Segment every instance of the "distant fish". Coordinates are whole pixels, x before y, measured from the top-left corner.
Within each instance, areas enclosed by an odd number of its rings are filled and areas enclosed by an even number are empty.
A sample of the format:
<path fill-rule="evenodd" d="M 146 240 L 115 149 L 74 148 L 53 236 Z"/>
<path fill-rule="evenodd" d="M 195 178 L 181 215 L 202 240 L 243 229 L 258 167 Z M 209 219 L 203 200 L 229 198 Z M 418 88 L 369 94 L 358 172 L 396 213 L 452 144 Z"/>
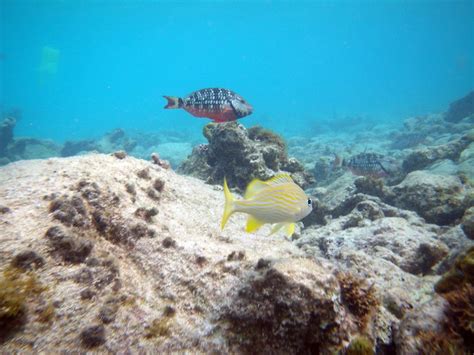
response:
<path fill-rule="evenodd" d="M 256 179 L 249 183 L 244 196 L 244 200 L 235 200 L 228 187 L 226 180 L 224 179 L 225 206 L 224 213 L 222 218 L 221 227 L 223 229 L 231 215 L 235 212 L 241 212 L 249 214 L 246 227 L 246 232 L 254 232 L 266 223 L 274 224 L 271 233 L 272 234 L 283 228 L 288 236 L 293 235 L 295 228 L 295 223 L 309 214 L 312 210 L 312 201 L 305 193 L 292 179 L 288 174 L 279 174 L 267 181 L 263 181 Z"/>
<path fill-rule="evenodd" d="M 191 114 L 196 117 L 206 117 L 218 122 L 223 122 L 234 121 L 251 114 L 253 110 L 252 106 L 247 103 L 242 97 L 228 89 L 216 88 L 209 88 L 196 91 L 184 98 L 164 96 L 168 101 L 164 109 L 177 109 L 182 108 Z"/>
<path fill-rule="evenodd" d="M 388 165 L 392 165 L 391 160 L 382 155 L 374 153 L 366 153 L 364 152 L 351 157 L 348 159 L 341 159 L 337 154 L 334 162 L 334 166 L 340 166 L 348 168 L 354 175 L 361 176 L 384 177 L 391 175 Z"/>

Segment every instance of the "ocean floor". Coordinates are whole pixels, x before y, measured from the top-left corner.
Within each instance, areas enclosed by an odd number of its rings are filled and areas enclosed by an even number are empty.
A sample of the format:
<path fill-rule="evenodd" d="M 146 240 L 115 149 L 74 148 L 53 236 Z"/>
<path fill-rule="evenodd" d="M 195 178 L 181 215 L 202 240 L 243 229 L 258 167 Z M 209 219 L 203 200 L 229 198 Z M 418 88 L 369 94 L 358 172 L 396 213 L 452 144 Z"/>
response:
<path fill-rule="evenodd" d="M 0 186 L 2 246 L 0 257 L 3 275 L 0 297 L 2 303 L 1 330 L 3 351 L 61 351 L 94 348 L 104 351 L 186 351 L 193 352 L 274 351 L 291 352 L 308 351 L 315 347 L 324 353 L 342 349 L 362 336 L 382 351 L 395 347 L 407 352 L 419 346 L 412 337 L 403 336 L 414 327 L 431 330 L 440 324 L 412 320 L 423 312 L 443 312 L 438 303 L 428 310 L 422 308 L 440 298 L 433 289 L 441 274 L 450 268 L 458 253 L 474 243 L 463 232 L 460 225 L 442 226 L 427 223 L 415 213 L 387 205 L 374 196 L 355 194 L 343 213 L 323 226 L 314 225 L 299 231 L 293 241 L 281 235 L 269 237 L 267 228 L 250 235 L 243 231 L 245 216 L 235 214 L 222 232 L 219 228 L 224 198 L 220 187 L 207 185 L 198 179 L 179 175 L 150 162 L 130 157 L 91 154 L 85 156 L 16 162 L 0 169 Z M 12 294 L 7 290 L 16 284 L 28 286 Z M 400 328 L 409 317 L 409 329 Z"/>
<path fill-rule="evenodd" d="M 236 123 L 206 125 L 203 134 L 208 143 L 187 142 L 180 137 L 137 145 L 135 140 L 119 129 L 96 141 L 64 144 L 56 153 L 71 156 L 11 162 L 0 168 L 0 350 L 4 353 L 94 351 L 120 353 L 170 352 L 372 354 L 473 353 L 474 255 L 474 144 L 473 115 L 450 122 L 445 115 L 428 115 L 406 120 L 403 127 L 376 126 L 353 135 L 348 132 L 285 139 L 262 127 L 246 128 Z M 237 195 L 253 177 L 266 179 L 283 170 L 309 193 L 315 205 L 312 213 L 299 223 L 292 239 L 280 234 L 269 236 L 269 225 L 252 234 L 244 233 L 246 215 L 233 215 L 223 231 L 219 228 L 225 200 L 221 185 L 225 175 Z M 389 157 L 392 170 L 384 178 L 351 173 L 350 157 L 370 151 L 381 161 Z M 9 157 L 18 141 L 13 140 L 4 150 Z M 143 160 L 130 155 L 137 149 L 142 149 Z M 334 164 L 337 155 L 347 164 Z"/>

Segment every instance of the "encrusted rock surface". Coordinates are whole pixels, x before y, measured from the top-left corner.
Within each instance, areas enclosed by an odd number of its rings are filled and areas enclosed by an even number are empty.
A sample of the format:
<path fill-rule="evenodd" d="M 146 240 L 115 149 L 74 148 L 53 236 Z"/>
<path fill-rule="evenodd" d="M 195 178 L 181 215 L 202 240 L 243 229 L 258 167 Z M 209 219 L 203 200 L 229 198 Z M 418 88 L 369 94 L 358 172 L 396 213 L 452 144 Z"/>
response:
<path fill-rule="evenodd" d="M 1 338 L 0 349 L 5 352 L 25 351 L 38 352 L 83 351 L 90 349 L 105 352 L 239 352 L 255 348 L 263 351 L 308 352 L 318 348 L 323 353 L 346 347 L 354 335 L 365 333 L 374 340 L 388 329 L 376 330 L 375 319 L 379 319 L 374 307 L 366 314 L 362 328 L 359 314 L 353 314 L 341 296 L 340 281 L 333 266 L 322 259 L 306 258 L 304 252 L 283 236 L 268 237 L 268 228 L 251 235 L 244 233 L 245 216 L 233 216 L 225 230 L 220 232 L 219 223 L 223 206 L 222 192 L 194 178 L 180 176 L 155 164 L 129 157 L 118 159 L 110 155 L 88 155 L 79 157 L 17 162 L 0 169 L 0 202 L 10 211 L 0 215 L 0 278 L 2 283 L 12 279 L 11 272 L 34 276 L 42 291 L 21 299 L 21 326 L 6 330 L 5 315 L 0 312 Z M 251 328 L 265 333 L 274 343 L 255 336 L 242 337 Z M 158 198 L 148 196 L 150 188 L 157 193 Z M 12 293 L 0 293 L 4 297 L 15 297 Z"/>
<path fill-rule="evenodd" d="M 324 226 L 318 222 L 295 234 L 295 242 L 279 234 L 268 238 L 269 227 L 250 235 L 244 232 L 245 215 L 235 214 L 222 232 L 219 227 L 224 200 L 221 189 L 204 184 L 201 180 L 177 174 L 156 164 L 125 156 L 121 160 L 111 155 L 93 155 L 14 163 L 0 169 L 0 204 L 6 213 L 0 214 L 0 280 L 12 284 L 12 271 L 33 278 L 39 286 L 22 298 L 15 327 L 3 334 L 6 316 L 0 312 L 0 349 L 5 352 L 25 351 L 38 352 L 64 351 L 137 352 L 314 353 L 328 354 L 354 347 L 361 338 L 379 353 L 388 353 L 396 347 L 409 350 L 406 327 L 395 333 L 402 321 L 408 325 L 411 312 L 433 297 L 433 286 L 440 274 L 451 268 L 457 255 L 473 244 L 460 227 L 444 227 L 428 224 L 414 212 L 391 206 L 381 200 L 390 196 L 390 188 L 376 188 L 381 197 L 365 194 L 366 186 L 347 174 L 334 183 L 335 190 L 314 190 L 326 206 L 321 216 Z M 11 305 L 12 293 L 0 293 L 0 303 L 6 296 Z"/>
<path fill-rule="evenodd" d="M 289 172 L 295 181 L 304 188 L 315 182 L 313 178 L 295 158 L 289 158 L 286 149 L 286 144 L 281 137 L 270 131 L 258 126 L 247 129 L 243 126 L 235 122 L 230 122 L 223 124 L 209 124 L 204 127 L 204 135 L 210 144 L 196 146 L 191 155 L 181 166 L 179 171 L 186 174 L 200 178 L 212 184 L 221 184 L 225 176 L 230 186 L 235 186 L 241 191 L 245 190 L 248 183 L 255 177 L 266 181 L 278 172 Z"/>
<path fill-rule="evenodd" d="M 467 186 L 465 187 L 460 179 L 455 176 L 449 176 L 431 174 L 425 171 L 414 171 L 408 175 L 399 185 L 393 187 L 392 192 L 393 196 L 389 200 L 397 206 L 415 211 L 429 222 L 442 225 L 451 224 L 463 216 L 464 212 L 474 202 L 474 195 L 472 189 Z"/>

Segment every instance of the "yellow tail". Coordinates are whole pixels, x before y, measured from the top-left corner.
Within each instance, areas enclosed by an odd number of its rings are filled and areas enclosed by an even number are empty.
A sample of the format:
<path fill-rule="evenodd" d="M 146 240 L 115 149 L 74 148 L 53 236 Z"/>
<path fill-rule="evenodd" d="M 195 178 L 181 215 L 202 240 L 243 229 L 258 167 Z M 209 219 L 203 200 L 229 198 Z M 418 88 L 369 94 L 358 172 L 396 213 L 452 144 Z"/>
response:
<path fill-rule="evenodd" d="M 224 177 L 224 184 L 225 204 L 224 211 L 221 223 L 221 229 L 223 229 L 232 213 L 234 212 L 234 198 L 231 193 L 228 187 L 226 179 Z"/>

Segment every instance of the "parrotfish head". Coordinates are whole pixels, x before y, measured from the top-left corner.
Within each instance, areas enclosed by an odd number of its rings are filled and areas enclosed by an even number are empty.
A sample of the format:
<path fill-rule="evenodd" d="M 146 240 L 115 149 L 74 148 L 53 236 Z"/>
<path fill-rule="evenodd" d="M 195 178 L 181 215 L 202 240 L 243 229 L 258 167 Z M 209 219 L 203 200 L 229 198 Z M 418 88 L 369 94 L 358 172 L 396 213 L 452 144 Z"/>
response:
<path fill-rule="evenodd" d="M 234 111 L 236 114 L 237 118 L 241 118 L 250 115 L 253 111 L 253 107 L 244 100 L 243 98 L 239 97 L 235 97 L 230 101 Z"/>

